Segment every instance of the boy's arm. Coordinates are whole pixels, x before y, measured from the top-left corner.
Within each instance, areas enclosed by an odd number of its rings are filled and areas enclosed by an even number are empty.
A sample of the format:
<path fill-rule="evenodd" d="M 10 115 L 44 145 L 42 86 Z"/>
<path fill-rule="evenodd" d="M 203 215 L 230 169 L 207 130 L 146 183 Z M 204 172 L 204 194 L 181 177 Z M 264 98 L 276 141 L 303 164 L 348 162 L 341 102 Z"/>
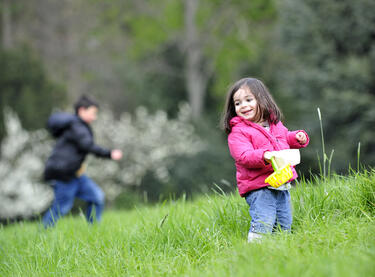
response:
<path fill-rule="evenodd" d="M 240 164 L 246 167 L 251 168 L 261 168 L 266 166 L 264 158 L 264 153 L 268 151 L 272 151 L 272 149 L 255 149 L 247 137 L 241 132 L 236 131 L 232 131 L 228 137 L 228 144 L 230 152 L 235 161 Z"/>
<path fill-rule="evenodd" d="M 107 149 L 95 144 L 92 144 L 91 148 L 90 148 L 89 152 L 94 154 L 95 155 L 99 157 L 110 158 L 111 158 L 111 150 Z"/>
<path fill-rule="evenodd" d="M 95 144 L 93 138 L 88 129 L 83 127 L 79 124 L 72 124 L 71 129 L 71 134 L 69 135 L 69 139 L 73 141 L 81 151 L 94 154 L 95 155 L 99 157 L 110 158 L 111 158 L 111 152 L 109 149 L 103 148 L 100 146 Z"/>

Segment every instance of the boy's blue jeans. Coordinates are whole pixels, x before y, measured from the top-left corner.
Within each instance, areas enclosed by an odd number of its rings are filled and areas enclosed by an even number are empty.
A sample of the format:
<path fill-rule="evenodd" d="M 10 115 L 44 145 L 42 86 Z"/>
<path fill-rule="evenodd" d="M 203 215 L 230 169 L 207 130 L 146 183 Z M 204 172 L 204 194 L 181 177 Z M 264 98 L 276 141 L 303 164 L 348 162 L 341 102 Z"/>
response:
<path fill-rule="evenodd" d="M 54 192 L 55 198 L 49 210 L 45 214 L 43 218 L 43 224 L 46 228 L 54 225 L 60 217 L 68 213 L 71 209 L 74 203 L 76 197 L 88 202 L 88 205 L 86 215 L 87 220 L 91 223 L 94 221 L 94 216 L 97 221 L 101 220 L 101 216 L 104 206 L 104 194 L 98 185 L 85 175 L 81 175 L 80 177 L 75 178 L 69 182 L 55 181 L 54 186 Z"/>
<path fill-rule="evenodd" d="M 262 188 L 251 192 L 246 197 L 246 201 L 250 207 L 251 224 L 249 232 L 258 233 L 270 233 L 280 226 L 281 230 L 290 231 L 292 222 L 292 217 L 290 195 L 289 190 L 275 190 L 266 188 Z"/>

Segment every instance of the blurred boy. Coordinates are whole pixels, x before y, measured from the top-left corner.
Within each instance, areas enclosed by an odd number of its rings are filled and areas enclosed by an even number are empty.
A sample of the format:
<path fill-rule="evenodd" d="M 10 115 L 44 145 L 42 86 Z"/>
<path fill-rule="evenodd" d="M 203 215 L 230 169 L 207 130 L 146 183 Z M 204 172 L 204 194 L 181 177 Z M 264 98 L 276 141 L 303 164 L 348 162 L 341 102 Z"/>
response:
<path fill-rule="evenodd" d="M 75 111 L 75 115 L 66 113 L 56 113 L 51 116 L 48 121 L 48 128 L 57 141 L 53 149 L 51 156 L 47 159 L 44 175 L 45 180 L 50 181 L 54 184 L 54 200 L 51 207 L 45 214 L 43 218 L 43 223 L 46 228 L 54 225 L 60 216 L 67 214 L 71 209 L 76 197 L 88 202 L 86 217 L 91 224 L 94 218 L 100 222 L 102 212 L 104 205 L 104 193 L 96 183 L 84 174 L 83 162 L 87 154 L 91 153 L 99 157 L 108 158 L 119 161 L 122 157 L 122 150 L 111 150 L 105 149 L 95 144 L 91 128 L 90 123 L 96 120 L 99 106 L 96 102 L 86 96 L 82 96 L 74 105 Z"/>

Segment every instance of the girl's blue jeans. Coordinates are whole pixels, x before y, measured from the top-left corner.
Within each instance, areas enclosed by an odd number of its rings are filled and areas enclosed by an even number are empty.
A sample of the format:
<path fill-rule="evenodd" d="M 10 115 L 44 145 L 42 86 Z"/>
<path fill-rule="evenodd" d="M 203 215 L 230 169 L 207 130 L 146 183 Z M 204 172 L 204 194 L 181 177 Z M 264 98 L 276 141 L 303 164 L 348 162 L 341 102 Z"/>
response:
<path fill-rule="evenodd" d="M 74 203 L 76 197 L 88 202 L 88 205 L 86 215 L 87 220 L 91 223 L 94 221 L 94 217 L 98 221 L 100 221 L 102 212 L 104 207 L 104 194 L 98 185 L 85 175 L 81 175 L 80 177 L 75 178 L 68 182 L 55 181 L 54 186 L 54 200 L 50 208 L 43 217 L 43 224 L 46 228 L 54 225 L 60 217 L 68 213 L 71 209 Z"/>
<path fill-rule="evenodd" d="M 270 233 L 278 228 L 281 228 L 281 230 L 290 231 L 292 222 L 291 202 L 289 190 L 277 190 L 269 189 L 265 187 L 251 192 L 246 197 L 246 201 L 250 207 L 251 224 L 249 232 L 258 233 Z"/>

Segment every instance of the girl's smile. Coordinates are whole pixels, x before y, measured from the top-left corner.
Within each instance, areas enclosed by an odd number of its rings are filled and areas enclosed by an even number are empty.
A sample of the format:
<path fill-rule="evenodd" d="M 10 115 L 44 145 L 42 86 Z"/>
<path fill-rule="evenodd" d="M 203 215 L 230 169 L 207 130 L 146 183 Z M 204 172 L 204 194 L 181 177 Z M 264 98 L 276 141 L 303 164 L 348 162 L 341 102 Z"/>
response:
<path fill-rule="evenodd" d="M 235 107 L 236 114 L 241 117 L 247 120 L 254 121 L 256 118 L 258 107 L 257 102 L 254 96 L 250 91 L 249 89 L 245 88 L 241 88 L 235 92 L 233 96 L 233 99 Z"/>

